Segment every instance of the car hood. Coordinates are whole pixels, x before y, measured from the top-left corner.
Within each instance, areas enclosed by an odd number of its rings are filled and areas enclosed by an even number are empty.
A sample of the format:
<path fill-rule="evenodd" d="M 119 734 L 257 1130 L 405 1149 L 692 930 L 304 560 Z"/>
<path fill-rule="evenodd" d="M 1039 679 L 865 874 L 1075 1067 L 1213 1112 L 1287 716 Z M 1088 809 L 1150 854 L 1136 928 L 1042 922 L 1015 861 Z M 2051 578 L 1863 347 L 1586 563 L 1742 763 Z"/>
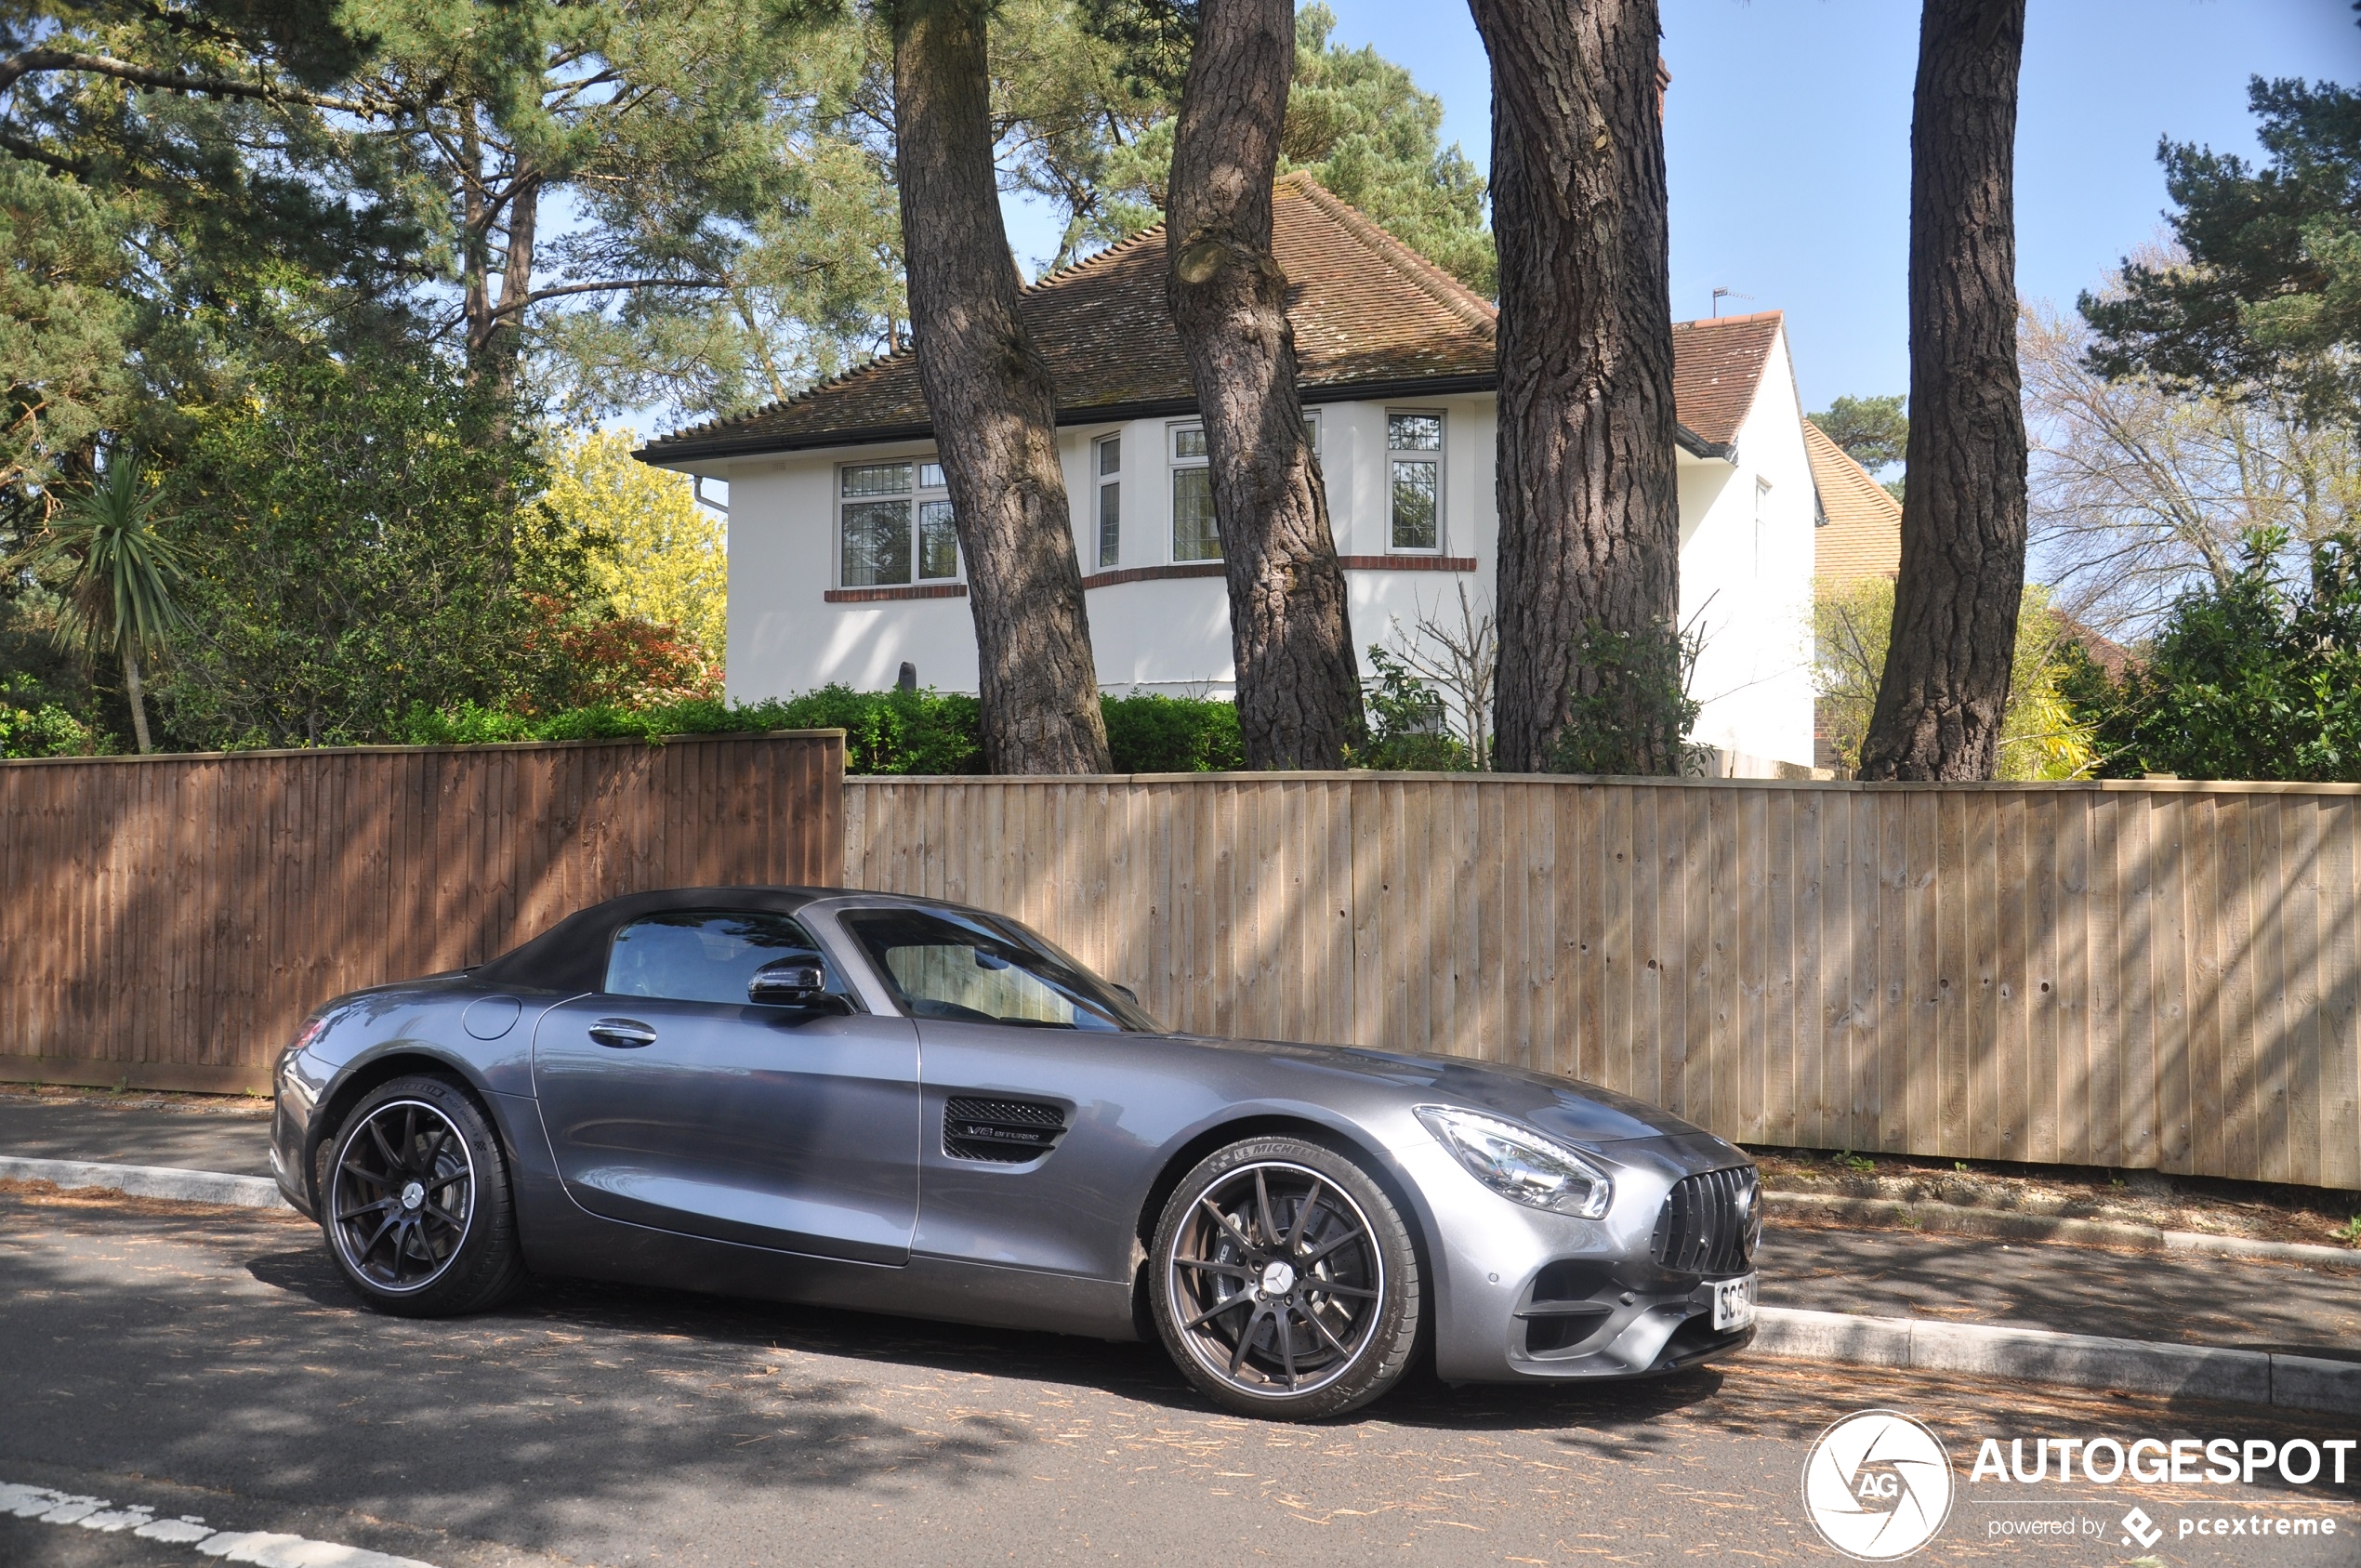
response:
<path fill-rule="evenodd" d="M 1685 1139 L 1712 1136 L 1670 1113 L 1619 1092 L 1564 1077 L 1459 1058 L 1385 1051 L 1357 1047 L 1317 1047 L 1280 1042 L 1191 1037 L 1194 1043 L 1256 1054 L 1389 1087 L 1420 1100 L 1457 1105 L 1522 1121 L 1573 1143 L 1594 1146 L 1670 1137 Z"/>

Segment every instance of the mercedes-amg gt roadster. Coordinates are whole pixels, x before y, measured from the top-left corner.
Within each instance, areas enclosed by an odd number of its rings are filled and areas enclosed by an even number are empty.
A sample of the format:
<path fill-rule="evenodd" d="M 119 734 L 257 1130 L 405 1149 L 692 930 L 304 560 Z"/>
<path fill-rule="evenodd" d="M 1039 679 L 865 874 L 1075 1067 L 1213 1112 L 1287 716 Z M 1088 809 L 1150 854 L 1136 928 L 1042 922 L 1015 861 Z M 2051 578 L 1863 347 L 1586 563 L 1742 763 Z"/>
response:
<path fill-rule="evenodd" d="M 358 992 L 323 1006 L 277 1062 L 272 1165 L 287 1199 L 320 1222 L 333 1261 L 364 1301 L 391 1313 L 447 1316 L 494 1306 L 532 1274 L 587 1277 L 1114 1339 L 1157 1337 L 1196 1388 L 1233 1412 L 1290 1419 L 1334 1416 L 1378 1397 L 1421 1355 L 1446 1382 L 1616 1378 L 1666 1373 L 1731 1354 L 1751 1341 L 1761 1199 L 1756 1169 L 1741 1150 L 1646 1104 L 1561 1078 L 1451 1058 L 1167 1034 L 1115 986 L 1013 919 L 941 902 L 833 889 L 733 888 L 643 892 L 598 903 L 478 968 Z"/>

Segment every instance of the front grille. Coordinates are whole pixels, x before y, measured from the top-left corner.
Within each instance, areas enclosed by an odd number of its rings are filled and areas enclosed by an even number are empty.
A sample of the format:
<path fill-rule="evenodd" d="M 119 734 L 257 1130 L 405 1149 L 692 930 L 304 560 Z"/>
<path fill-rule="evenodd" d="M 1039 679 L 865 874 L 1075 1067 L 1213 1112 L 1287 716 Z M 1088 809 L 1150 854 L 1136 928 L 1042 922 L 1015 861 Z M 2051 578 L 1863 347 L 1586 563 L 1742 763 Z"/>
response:
<path fill-rule="evenodd" d="M 1758 1175 L 1751 1167 L 1741 1166 L 1686 1177 L 1672 1188 L 1658 1217 L 1652 1238 L 1652 1255 L 1661 1266 L 1675 1272 L 1716 1275 L 1744 1272 L 1750 1261 L 1753 1246 L 1749 1218 Z"/>
<path fill-rule="evenodd" d="M 945 1105 L 943 1138 L 944 1153 L 951 1157 L 1001 1163 L 1022 1163 L 1041 1157 L 1053 1148 L 1064 1129 L 1064 1114 L 1059 1107 L 1045 1103 L 968 1097 L 949 1097 Z"/>

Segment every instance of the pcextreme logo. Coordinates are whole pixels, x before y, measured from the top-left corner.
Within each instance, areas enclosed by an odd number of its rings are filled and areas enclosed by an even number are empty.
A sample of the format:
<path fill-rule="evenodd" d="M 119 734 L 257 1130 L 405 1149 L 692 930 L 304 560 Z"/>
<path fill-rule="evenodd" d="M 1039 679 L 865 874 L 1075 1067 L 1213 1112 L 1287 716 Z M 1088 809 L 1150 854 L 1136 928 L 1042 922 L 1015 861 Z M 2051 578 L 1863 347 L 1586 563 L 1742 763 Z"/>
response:
<path fill-rule="evenodd" d="M 1840 1553 L 1865 1561 L 1888 1561 L 1910 1555 L 1941 1530 L 1953 1502 L 1953 1471 L 1946 1453 L 1932 1430 L 1897 1411 L 1870 1410 L 1840 1419 L 1823 1430 L 1806 1457 L 1802 1500 L 1821 1535 Z"/>

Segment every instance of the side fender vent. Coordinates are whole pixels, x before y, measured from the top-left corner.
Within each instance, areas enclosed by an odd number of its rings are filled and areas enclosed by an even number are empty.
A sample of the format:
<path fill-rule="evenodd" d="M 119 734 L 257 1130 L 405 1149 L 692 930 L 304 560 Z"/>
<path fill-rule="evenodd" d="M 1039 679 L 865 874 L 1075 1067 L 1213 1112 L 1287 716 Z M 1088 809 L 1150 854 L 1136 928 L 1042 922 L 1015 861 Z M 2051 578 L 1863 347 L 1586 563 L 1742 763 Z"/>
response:
<path fill-rule="evenodd" d="M 1065 1128 L 1063 1112 L 1055 1105 L 1038 1102 L 954 1096 L 946 1100 L 943 1136 L 943 1153 L 953 1158 L 1008 1164 L 1025 1163 L 1041 1157 L 1053 1149 Z"/>

